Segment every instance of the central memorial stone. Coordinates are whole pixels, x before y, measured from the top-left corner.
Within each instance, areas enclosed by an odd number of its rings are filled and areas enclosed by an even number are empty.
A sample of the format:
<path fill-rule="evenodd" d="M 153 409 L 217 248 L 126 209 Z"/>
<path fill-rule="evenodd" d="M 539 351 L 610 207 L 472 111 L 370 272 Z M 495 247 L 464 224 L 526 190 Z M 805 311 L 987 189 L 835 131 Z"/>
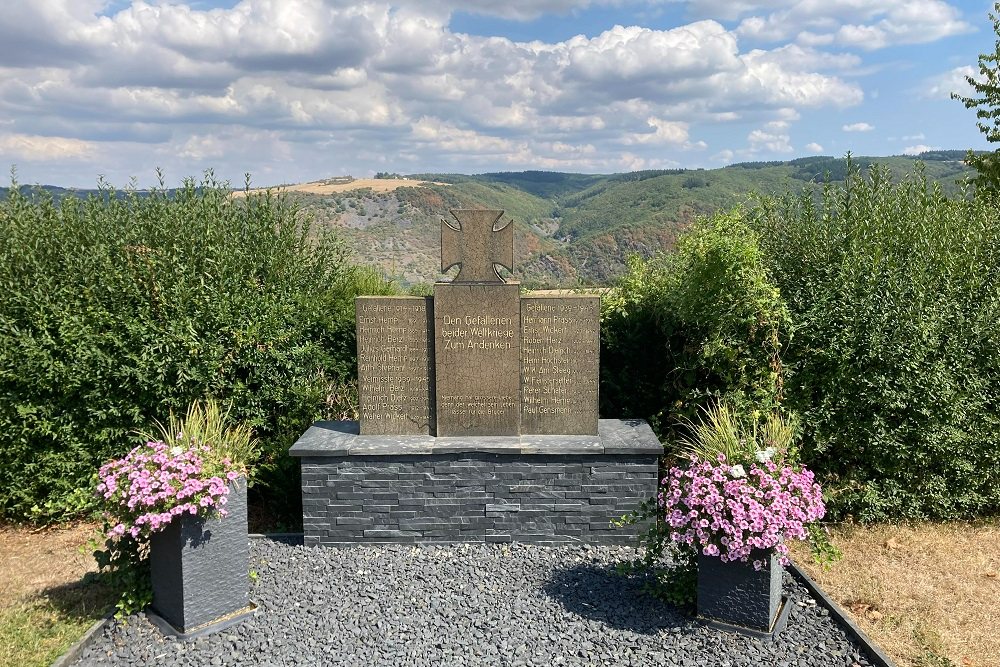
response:
<path fill-rule="evenodd" d="M 598 435 L 599 298 L 591 295 L 521 296 L 518 281 L 506 281 L 496 268 L 513 269 L 513 223 L 498 210 L 464 209 L 451 211 L 455 222 L 441 221 L 441 272 L 460 267 L 454 281 L 435 283 L 433 297 L 358 297 L 357 324 L 359 363 L 360 432 L 364 435 L 511 436 L 522 434 Z"/>
<path fill-rule="evenodd" d="M 433 297 L 357 297 L 359 421 L 317 422 L 289 450 L 301 460 L 305 545 L 379 542 L 528 541 L 550 543 L 571 541 L 626 542 L 639 530 L 614 531 L 610 523 L 656 493 L 660 444 L 646 422 L 598 418 L 600 325 L 600 296 L 575 294 L 521 294 L 519 282 L 505 279 L 498 267 L 513 273 L 513 222 L 501 210 L 461 209 L 452 211 L 453 221 L 441 220 L 441 271 L 459 268 L 453 281 L 435 283 Z"/>

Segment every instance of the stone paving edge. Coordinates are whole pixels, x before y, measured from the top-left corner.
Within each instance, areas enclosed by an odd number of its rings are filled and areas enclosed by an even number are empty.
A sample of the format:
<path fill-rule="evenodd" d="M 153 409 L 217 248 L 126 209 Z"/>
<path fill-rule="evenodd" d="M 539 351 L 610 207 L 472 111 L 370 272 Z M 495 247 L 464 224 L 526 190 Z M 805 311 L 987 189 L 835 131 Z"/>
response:
<path fill-rule="evenodd" d="M 82 653 L 106 627 L 110 625 L 114 617 L 114 613 L 110 612 L 103 618 L 98 620 L 86 631 L 84 635 L 52 663 L 51 667 L 68 667 L 78 659 Z"/>

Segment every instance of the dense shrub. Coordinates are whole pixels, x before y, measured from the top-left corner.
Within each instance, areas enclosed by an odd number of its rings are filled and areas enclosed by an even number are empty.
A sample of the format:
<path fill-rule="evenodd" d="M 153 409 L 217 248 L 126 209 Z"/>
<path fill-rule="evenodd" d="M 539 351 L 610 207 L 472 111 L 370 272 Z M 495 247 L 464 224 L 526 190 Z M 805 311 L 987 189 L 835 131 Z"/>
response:
<path fill-rule="evenodd" d="M 779 351 L 787 341 L 790 319 L 778 290 L 768 281 L 764 261 L 753 230 L 745 224 L 743 211 L 739 209 L 700 220 L 679 239 L 675 252 L 644 260 L 632 258 L 625 276 L 604 300 L 602 317 L 601 412 L 609 416 L 646 417 L 663 436 L 683 417 L 691 418 L 714 400 L 723 399 L 747 415 L 768 413 L 781 398 L 782 380 Z"/>
<path fill-rule="evenodd" d="M 188 180 L 177 192 L 119 193 L 103 186 L 98 196 L 55 202 L 41 194 L 27 197 L 12 188 L 0 211 L 0 517 L 57 520 L 91 507 L 91 477 L 101 462 L 124 454 L 136 441 L 132 433 L 204 396 L 214 396 L 232 406 L 231 416 L 254 427 L 264 449 L 263 474 L 292 471 L 284 451 L 313 417 L 350 409 L 350 383 L 355 374 L 353 297 L 359 293 L 385 293 L 386 285 L 373 274 L 350 267 L 332 237 L 314 234 L 292 205 L 269 193 L 234 197 L 209 175 L 200 185 Z"/>
<path fill-rule="evenodd" d="M 810 195 L 760 198 L 749 214 L 773 278 L 790 308 L 796 333 L 782 356 L 789 374 L 786 386 L 788 403 L 802 414 L 805 429 L 804 460 L 825 477 L 826 487 L 835 491 L 832 509 L 868 520 L 908 517 L 957 518 L 998 511 L 1000 504 L 1000 202 L 993 195 L 946 197 L 918 171 L 894 186 L 886 169 L 873 167 L 865 178 L 853 168 L 844 186 L 827 186 L 820 198 Z"/>

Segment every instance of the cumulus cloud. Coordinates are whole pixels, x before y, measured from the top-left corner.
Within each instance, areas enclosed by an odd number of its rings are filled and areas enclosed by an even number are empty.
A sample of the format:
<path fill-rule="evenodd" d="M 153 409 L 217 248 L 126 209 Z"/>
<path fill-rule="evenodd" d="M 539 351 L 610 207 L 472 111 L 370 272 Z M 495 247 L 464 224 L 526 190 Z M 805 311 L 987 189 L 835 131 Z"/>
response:
<path fill-rule="evenodd" d="M 950 36 L 973 31 L 972 26 L 962 19 L 958 9 L 944 0 L 880 0 L 876 2 L 863 2 L 859 0 L 829 0 L 823 3 L 812 0 L 778 0 L 773 2 L 739 3 L 740 9 L 737 15 L 753 13 L 742 20 L 736 31 L 740 37 L 760 42 L 795 40 L 802 44 L 812 46 L 838 45 L 872 50 L 900 44 L 928 43 Z"/>
<path fill-rule="evenodd" d="M 759 129 L 751 131 L 747 138 L 749 146 L 748 153 L 755 154 L 763 150 L 775 153 L 789 153 L 794 150 L 791 144 L 789 135 L 780 131 L 780 128 L 768 128 L 766 129 Z"/>
<path fill-rule="evenodd" d="M 841 127 L 844 132 L 868 132 L 874 130 L 874 126 L 866 122 L 857 122 L 850 124 L 846 124 Z"/>
<path fill-rule="evenodd" d="M 96 150 L 94 143 L 73 138 L 44 136 L 35 136 L 19 134 L 0 135 L 0 161 L 9 160 L 21 160 L 27 162 L 43 162 L 65 160 L 80 160 L 94 157 Z"/>
<path fill-rule="evenodd" d="M 903 149 L 903 154 L 914 156 L 930 151 L 940 150 L 940 147 L 930 146 L 922 144 L 908 146 Z"/>
<path fill-rule="evenodd" d="M 969 84 L 966 78 L 968 76 L 979 79 L 979 72 L 971 66 L 961 66 L 925 79 L 923 86 L 918 92 L 919 97 L 926 99 L 949 99 L 952 93 L 967 97 L 971 96 L 975 91 Z"/>
<path fill-rule="evenodd" d="M 596 5 L 636 4 L 640 0 L 512 0 L 503 4 L 481 0 L 373 0 L 362 3 L 322 0 L 241 0 L 231 7 L 203 10 L 195 3 L 164 3 L 135 0 L 116 12 L 103 0 L 35 0 L 16 4 L 0 15 L 0 118 L 10 119 L 6 136 L 48 138 L 49 150 L 70 155 L 96 154 L 107 141 L 115 140 L 122 163 L 144 166 L 152 156 L 180 166 L 217 161 L 234 165 L 237 174 L 272 162 L 338 172 L 338 164 L 387 166 L 395 158 L 423 168 L 503 163 L 515 167 L 598 169 L 669 164 L 684 151 L 707 149 L 706 139 L 721 125 L 753 152 L 788 154 L 793 127 L 809 109 L 853 107 L 866 99 L 856 74 L 865 62 L 857 53 L 869 48 L 840 29 L 872 30 L 867 42 L 907 43 L 921 27 L 931 39 L 965 29 L 958 15 L 941 0 L 914 0 L 924 11 L 910 11 L 901 0 L 758 1 L 688 0 L 691 22 L 664 30 L 624 24 L 564 39 L 527 41 L 460 33 L 450 27 L 453 12 L 486 14 L 513 20 L 530 20 L 542 14 L 569 15 Z M 731 149 L 711 141 L 715 162 L 732 161 Z M 3 156 L 19 157 L 9 139 Z"/>
<path fill-rule="evenodd" d="M 822 153 L 824 149 L 823 146 L 815 142 L 811 142 L 805 145 L 806 150 L 817 154 Z"/>

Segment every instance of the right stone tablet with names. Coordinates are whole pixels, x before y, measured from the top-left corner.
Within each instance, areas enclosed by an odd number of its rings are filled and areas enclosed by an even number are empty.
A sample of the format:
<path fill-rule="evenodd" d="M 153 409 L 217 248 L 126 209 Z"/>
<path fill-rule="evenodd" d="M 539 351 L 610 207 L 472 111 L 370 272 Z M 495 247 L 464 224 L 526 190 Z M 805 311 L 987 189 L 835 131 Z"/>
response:
<path fill-rule="evenodd" d="M 600 297 L 587 295 L 534 296 L 525 294 L 521 301 L 521 434 L 565 434 L 596 435 L 598 423 L 598 397 L 600 334 Z"/>

